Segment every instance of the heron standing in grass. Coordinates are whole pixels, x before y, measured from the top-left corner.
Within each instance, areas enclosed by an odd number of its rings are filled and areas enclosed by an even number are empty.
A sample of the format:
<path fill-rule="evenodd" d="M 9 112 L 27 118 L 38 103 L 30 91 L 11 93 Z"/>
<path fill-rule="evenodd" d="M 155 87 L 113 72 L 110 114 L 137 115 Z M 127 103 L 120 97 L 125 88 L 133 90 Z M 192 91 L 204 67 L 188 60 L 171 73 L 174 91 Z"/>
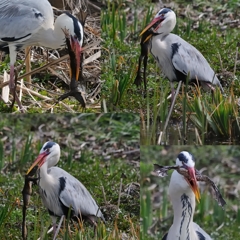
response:
<path fill-rule="evenodd" d="M 159 65 L 163 72 L 169 80 L 171 85 L 172 97 L 172 101 L 174 96 L 174 81 L 180 82 L 181 81 L 186 82 L 189 73 L 189 82 L 198 82 L 204 87 L 209 89 L 214 90 L 216 86 L 220 88 L 221 92 L 224 92 L 221 84 L 215 73 L 207 61 L 201 53 L 197 49 L 177 35 L 170 33 L 174 28 L 176 24 L 176 15 L 172 10 L 167 8 L 163 8 L 158 12 L 154 18 L 146 28 L 141 32 L 140 36 L 144 34 L 147 30 L 149 32 L 149 36 L 144 36 L 145 41 L 148 41 L 151 37 L 149 50 Z"/>
<path fill-rule="evenodd" d="M 15 93 L 14 72 L 14 65 L 16 61 L 17 51 L 21 50 L 28 46 L 37 45 L 53 49 L 61 48 L 65 46 L 65 35 L 63 30 L 68 30 L 71 37 L 72 37 L 73 41 L 71 45 L 75 53 L 75 56 L 80 56 L 81 49 L 83 41 L 83 28 L 80 22 L 73 16 L 69 13 L 65 12 L 58 17 L 54 24 L 54 17 L 52 7 L 48 0 L 0 0 L 0 50 L 10 54 L 10 77 L 9 86 L 11 91 L 15 96 L 20 109 L 22 108 L 19 98 Z M 80 57 L 77 57 L 76 62 L 80 61 Z M 76 77 L 78 81 L 78 74 Z"/>
<path fill-rule="evenodd" d="M 37 165 L 39 166 L 39 170 L 38 174 L 39 176 L 38 183 L 41 197 L 44 205 L 47 209 L 52 219 L 53 224 L 54 236 L 56 233 L 56 225 L 57 217 L 67 217 L 69 213 L 71 218 L 77 218 L 87 220 L 95 226 L 97 222 L 98 218 L 105 222 L 104 217 L 96 202 L 91 195 L 84 185 L 78 180 L 67 172 L 62 169 L 58 167 L 53 167 L 58 163 L 60 156 L 60 148 L 58 144 L 54 142 L 49 141 L 44 144 L 41 150 L 39 155 L 29 169 L 27 174 Z"/>

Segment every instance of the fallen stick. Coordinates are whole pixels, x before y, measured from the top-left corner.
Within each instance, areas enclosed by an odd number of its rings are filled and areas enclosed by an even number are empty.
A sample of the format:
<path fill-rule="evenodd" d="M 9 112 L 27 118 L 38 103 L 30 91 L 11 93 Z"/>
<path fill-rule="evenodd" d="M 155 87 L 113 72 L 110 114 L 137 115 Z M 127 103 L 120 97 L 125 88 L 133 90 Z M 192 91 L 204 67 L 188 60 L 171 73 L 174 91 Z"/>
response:
<path fill-rule="evenodd" d="M 214 182 L 207 176 L 206 175 L 202 175 L 197 169 L 195 169 L 195 173 L 197 181 L 205 182 L 206 184 L 211 186 L 213 190 L 215 200 L 217 201 L 219 206 L 223 207 L 226 203 L 221 194 L 218 188 Z M 180 166 L 174 165 L 176 166 L 161 166 L 157 164 L 154 164 L 154 172 L 158 175 L 156 176 L 164 177 L 168 175 L 167 172 L 167 171 L 171 170 L 175 170 L 180 174 L 182 175 L 190 181 L 191 179 L 191 178 L 188 173 L 188 171 L 184 168 Z"/>
<path fill-rule="evenodd" d="M 17 80 L 21 80 L 19 79 L 26 77 L 30 75 L 35 74 L 46 69 L 51 66 L 54 65 L 58 64 L 60 62 L 69 58 L 69 55 L 67 54 L 57 59 L 50 62 L 45 65 L 35 69 L 30 72 L 24 74 L 18 77 Z M 86 50 L 91 48 L 91 47 L 96 45 L 100 42 L 96 41 L 94 43 L 90 44 L 89 45 L 82 48 L 82 52 L 86 51 Z M 4 88 L 3 87 L 9 84 L 9 81 L 7 81 L 5 82 L 0 84 L 0 88 Z M 86 60 L 87 62 L 87 59 L 83 62 L 83 66 L 85 63 Z"/>

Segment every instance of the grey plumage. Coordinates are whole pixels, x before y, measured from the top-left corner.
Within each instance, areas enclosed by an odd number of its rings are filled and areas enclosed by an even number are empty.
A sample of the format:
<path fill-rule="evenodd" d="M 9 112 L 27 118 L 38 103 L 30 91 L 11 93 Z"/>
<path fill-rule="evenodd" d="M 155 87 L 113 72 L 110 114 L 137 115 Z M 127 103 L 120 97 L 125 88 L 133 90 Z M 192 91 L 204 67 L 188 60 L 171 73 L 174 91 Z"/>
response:
<path fill-rule="evenodd" d="M 53 28 L 54 20 L 52 8 L 50 4 L 47 0 L 36 1 L 30 0 L 0 0 L 0 26 L 1 24 L 0 33 L 0 46 L 5 46 L 12 43 L 19 44 L 19 46 L 38 45 L 42 41 L 40 33 L 34 36 L 41 28 L 46 29 Z"/>
<path fill-rule="evenodd" d="M 192 226 L 196 233 L 197 239 L 195 237 L 195 240 L 212 240 L 212 239 L 202 228 L 201 229 L 199 225 L 194 222 L 193 221 Z M 169 232 L 167 232 L 162 239 L 163 240 L 169 240 L 168 233 Z M 188 239 L 191 240 L 193 239 Z"/>
<path fill-rule="evenodd" d="M 83 40 L 83 28 L 78 20 L 67 12 L 60 15 L 54 23 L 54 17 L 52 7 L 47 0 L 35 1 L 37 0 L 0 0 L 0 48 L 7 45 L 12 45 L 24 47 L 32 45 L 39 45 L 54 49 L 60 48 L 65 45 L 65 35 L 63 31 L 64 29 L 68 30 L 70 35 L 78 38 L 79 44 L 81 47 Z"/>
<path fill-rule="evenodd" d="M 39 155 L 28 171 L 27 174 L 31 171 L 33 167 L 37 165 L 39 166 L 39 170 L 38 174 L 39 178 L 38 183 L 41 197 L 44 205 L 48 210 L 52 218 L 55 233 L 56 229 L 56 223 L 57 217 L 68 216 L 70 210 L 70 218 L 78 217 L 81 219 L 86 219 L 95 225 L 98 218 L 100 218 L 105 221 L 104 217 L 96 202 L 91 195 L 84 185 L 78 180 L 67 172 L 60 168 L 55 166 L 59 160 L 60 156 L 60 148 L 58 144 L 54 142 L 46 142 L 43 146 L 41 150 Z"/>
<path fill-rule="evenodd" d="M 202 54 L 194 47 L 184 40 L 178 36 L 170 33 L 164 36 L 160 35 L 154 36 L 152 37 L 150 50 L 155 59 L 158 63 L 163 72 L 166 76 L 171 82 L 176 81 L 185 81 L 189 71 L 191 81 L 198 79 L 200 83 L 204 84 L 206 83 L 219 86 L 222 92 L 223 90 L 221 84 L 214 72 Z"/>
<path fill-rule="evenodd" d="M 218 86 L 223 93 L 222 85 L 207 61 L 201 53 L 197 49 L 177 35 L 170 33 L 174 28 L 176 24 L 176 16 L 174 12 L 170 9 L 164 8 L 159 11 L 149 25 L 142 31 L 141 35 L 150 29 L 149 35 L 151 35 L 150 46 L 150 51 L 159 65 L 163 72 L 170 81 L 172 86 L 172 92 L 174 91 L 172 82 L 177 81 L 181 81 L 186 82 L 187 76 L 189 72 L 190 77 L 189 81 L 194 82 L 198 81 L 202 85 L 213 90 L 215 86 Z"/>
<path fill-rule="evenodd" d="M 67 217 L 68 209 L 71 205 L 72 212 L 72 216 L 81 216 L 82 217 L 91 216 L 95 217 L 96 216 L 104 220 L 103 215 L 96 202 L 91 195 L 84 185 L 78 180 L 67 172 L 62 169 L 58 167 L 52 167 L 47 170 L 48 174 L 53 177 L 50 185 L 49 183 L 46 189 L 45 184 L 45 179 L 41 179 L 41 172 L 40 175 L 40 179 L 39 183 L 40 193 L 44 206 L 47 208 L 51 215 L 55 216 L 59 216 L 66 215 Z M 59 186 L 61 186 L 60 179 L 64 179 L 64 188 L 60 189 Z"/>
<path fill-rule="evenodd" d="M 10 74 L 9 87 L 15 96 L 21 110 L 21 103 L 15 92 L 14 71 L 14 66 L 16 59 L 17 51 L 28 46 L 36 45 L 43 46 L 48 48 L 55 49 L 65 46 L 65 35 L 63 31 L 68 32 L 74 42 L 76 52 L 80 51 L 83 41 L 83 27 L 77 19 L 70 14 L 66 12 L 57 17 L 57 18 L 54 24 L 54 17 L 52 7 L 48 1 L 49 0 L 0 0 L 0 50 L 10 54 Z"/>

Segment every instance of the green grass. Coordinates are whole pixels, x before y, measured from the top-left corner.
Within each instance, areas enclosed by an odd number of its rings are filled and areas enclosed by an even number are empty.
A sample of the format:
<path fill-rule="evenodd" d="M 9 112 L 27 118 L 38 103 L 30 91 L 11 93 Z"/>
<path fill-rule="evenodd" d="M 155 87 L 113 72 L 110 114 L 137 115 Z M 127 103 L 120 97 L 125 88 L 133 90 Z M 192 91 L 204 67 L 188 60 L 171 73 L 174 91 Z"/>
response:
<path fill-rule="evenodd" d="M 24 175 L 39 153 L 43 143 L 48 140 L 52 140 L 58 142 L 61 148 L 61 156 L 58 166 L 62 168 L 81 181 L 87 188 L 101 208 L 106 220 L 106 225 L 98 224 L 98 239 L 121 239 L 124 235 L 131 239 L 139 239 L 139 187 L 130 187 L 139 182 L 139 169 L 131 161 L 140 157 L 134 154 L 128 155 L 128 152 L 139 149 L 139 116 L 131 114 L 83 114 L 73 115 L 69 114 L 59 115 L 52 114 L 44 115 L 24 114 L 19 116 L 11 115 L 0 115 L 0 128 L 7 138 L 1 140 L 0 149 L 0 164 L 2 172 L 0 179 L 0 222 L 1 228 L 0 239 L 21 239 L 22 209 L 22 191 L 24 183 Z M 45 239 L 52 239 L 52 235 L 44 235 L 51 224 L 51 219 L 39 196 L 37 186 L 33 186 L 33 192 L 27 212 L 28 239 L 37 239 L 43 233 Z M 94 229 L 87 223 L 70 223 L 70 233 L 65 222 L 59 236 L 62 239 L 94 239 Z M 122 181 L 122 190 L 119 189 Z M 118 210 L 119 195 L 120 203 Z"/>
<path fill-rule="evenodd" d="M 142 112 L 142 125 L 147 125 L 147 132 L 142 133 L 142 144 L 155 144 L 159 133 L 163 128 L 170 105 L 170 100 L 165 99 L 170 91 L 168 80 L 164 77 L 152 56 L 148 58 L 147 77 L 148 83 L 146 97 L 143 97 L 143 85 L 140 90 L 133 84 L 137 69 L 138 59 L 140 52 L 140 40 L 138 36 L 140 32 L 153 17 L 156 12 L 157 7 L 153 8 L 154 4 L 144 3 L 139 1 L 135 1 L 131 3 L 123 1 L 121 3 L 114 1 L 113 3 L 109 1 L 107 9 L 101 13 L 102 24 L 103 52 L 102 78 L 106 81 L 103 87 L 102 96 L 107 101 L 107 110 L 138 112 Z M 240 76 L 238 66 L 234 77 L 234 70 L 236 49 L 239 37 L 239 31 L 235 28 L 229 28 L 224 31 L 205 20 L 204 17 L 199 20 L 198 25 L 187 17 L 180 17 L 181 12 L 177 6 L 174 10 L 177 16 L 177 24 L 173 32 L 197 48 L 205 57 L 215 71 L 219 76 L 225 91 L 222 106 L 225 106 L 229 101 L 230 96 L 235 101 L 240 92 L 239 80 Z M 207 123 L 200 129 L 191 118 L 188 122 L 188 129 L 186 139 L 196 138 L 195 133 L 195 126 L 198 130 L 203 142 L 213 142 L 213 138 L 217 133 L 218 142 L 226 142 L 228 138 L 235 143 L 239 135 L 236 130 L 230 133 L 228 125 L 224 124 L 225 128 L 224 132 L 214 131 L 213 125 Z M 177 144 L 179 137 L 179 128 L 182 133 L 182 115 L 188 116 L 189 108 L 182 109 L 182 98 L 178 96 L 167 132 L 173 132 L 173 135 L 178 135 L 176 139 L 167 136 L 163 143 L 168 144 Z M 228 8 L 236 17 L 235 1 L 230 1 L 224 7 Z M 202 97 L 207 103 L 211 102 L 212 97 L 210 92 L 201 91 Z M 194 86 L 189 86 L 188 89 L 189 100 L 188 107 L 194 97 L 193 91 L 195 90 Z M 194 6 L 197 5 L 197 10 L 205 12 L 204 8 L 208 3 L 197 2 Z M 213 1 L 213 14 L 220 15 L 217 1 Z M 208 111 L 210 116 L 218 106 L 218 104 L 211 106 L 211 110 Z M 224 118 L 228 117 L 229 111 L 220 111 Z M 196 13 L 191 4 L 188 5 L 190 13 Z M 130 10 L 130 17 L 126 15 L 125 10 L 128 6 Z M 193 113 L 197 111 L 196 106 L 193 105 L 191 109 Z M 185 8 L 187 4 L 180 1 L 176 1 L 177 5 L 180 2 Z M 239 111 L 235 111 L 236 115 L 234 119 L 239 118 Z M 197 114 L 197 121 L 203 121 Z M 219 116 L 217 125 L 220 125 L 221 119 Z M 188 141 L 187 144 L 191 144 L 195 141 Z M 123 30 L 123 25 L 127 28 Z M 210 121 L 216 121 L 216 117 L 214 119 Z"/>
<path fill-rule="evenodd" d="M 237 189 L 238 174 L 234 169 L 239 169 L 239 162 L 234 160 L 239 158 L 240 154 L 240 150 L 239 146 L 205 146 L 201 147 L 189 146 L 170 146 L 166 147 L 156 146 L 149 146 L 147 147 L 141 147 L 141 166 L 140 164 L 141 179 L 141 239 L 148 240 L 161 239 L 165 233 L 169 230 L 173 220 L 173 213 L 171 204 L 169 200 L 167 191 L 172 171 L 169 171 L 168 176 L 164 178 L 157 177 L 152 175 L 153 168 L 153 164 L 156 163 L 169 166 L 174 165 L 177 155 L 184 150 L 192 153 L 196 161 L 196 168 L 200 170 L 204 168 L 204 173 L 214 180 L 227 203 L 223 210 L 217 203 L 208 190 L 206 189 L 201 194 L 201 200 L 199 204 L 197 202 L 194 217 L 194 221 L 202 227 L 213 239 L 224 240 L 238 239 L 239 233 L 239 223 L 240 225 L 239 210 L 240 205 L 237 194 L 232 194 L 230 189 Z"/>

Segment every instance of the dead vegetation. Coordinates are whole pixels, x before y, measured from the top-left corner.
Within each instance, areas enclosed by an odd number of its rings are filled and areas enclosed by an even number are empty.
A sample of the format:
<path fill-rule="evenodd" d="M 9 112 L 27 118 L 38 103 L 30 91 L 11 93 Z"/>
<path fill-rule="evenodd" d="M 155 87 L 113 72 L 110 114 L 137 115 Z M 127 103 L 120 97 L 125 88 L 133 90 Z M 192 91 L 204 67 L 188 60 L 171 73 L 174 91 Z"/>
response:
<path fill-rule="evenodd" d="M 17 60 L 15 67 L 18 73 L 18 77 L 17 94 L 20 96 L 22 104 L 27 112 L 74 112 L 83 111 L 76 99 L 67 99 L 58 103 L 58 97 L 69 90 L 69 85 L 70 81 L 69 74 L 69 58 L 66 49 L 56 50 L 49 50 L 40 46 L 36 47 L 32 46 L 30 52 L 30 63 L 32 70 L 25 72 L 25 62 L 26 56 L 24 51 L 18 52 Z M 71 11 L 81 22 L 82 12 L 87 12 L 88 15 L 85 22 L 84 35 L 82 70 L 82 77 L 80 80 L 84 88 L 85 96 L 87 103 L 86 107 L 88 111 L 100 111 L 100 105 L 99 101 L 102 82 L 100 78 L 100 64 L 99 59 L 101 54 L 100 45 L 100 12 L 98 7 L 90 1 L 70 0 L 50 1 L 54 9 L 55 17 L 61 14 L 62 10 Z M 3 93 L 3 88 L 8 85 L 8 77 L 5 71 L 9 71 L 8 62 L 8 56 L 1 52 L 0 61 L 2 61 L 0 72 L 0 88 Z M 10 94 L 10 98 L 6 105 L 10 108 L 13 98 Z M 55 7 L 62 7 L 60 10 Z M 1 108 L 0 106 L 0 111 L 5 112 Z"/>

